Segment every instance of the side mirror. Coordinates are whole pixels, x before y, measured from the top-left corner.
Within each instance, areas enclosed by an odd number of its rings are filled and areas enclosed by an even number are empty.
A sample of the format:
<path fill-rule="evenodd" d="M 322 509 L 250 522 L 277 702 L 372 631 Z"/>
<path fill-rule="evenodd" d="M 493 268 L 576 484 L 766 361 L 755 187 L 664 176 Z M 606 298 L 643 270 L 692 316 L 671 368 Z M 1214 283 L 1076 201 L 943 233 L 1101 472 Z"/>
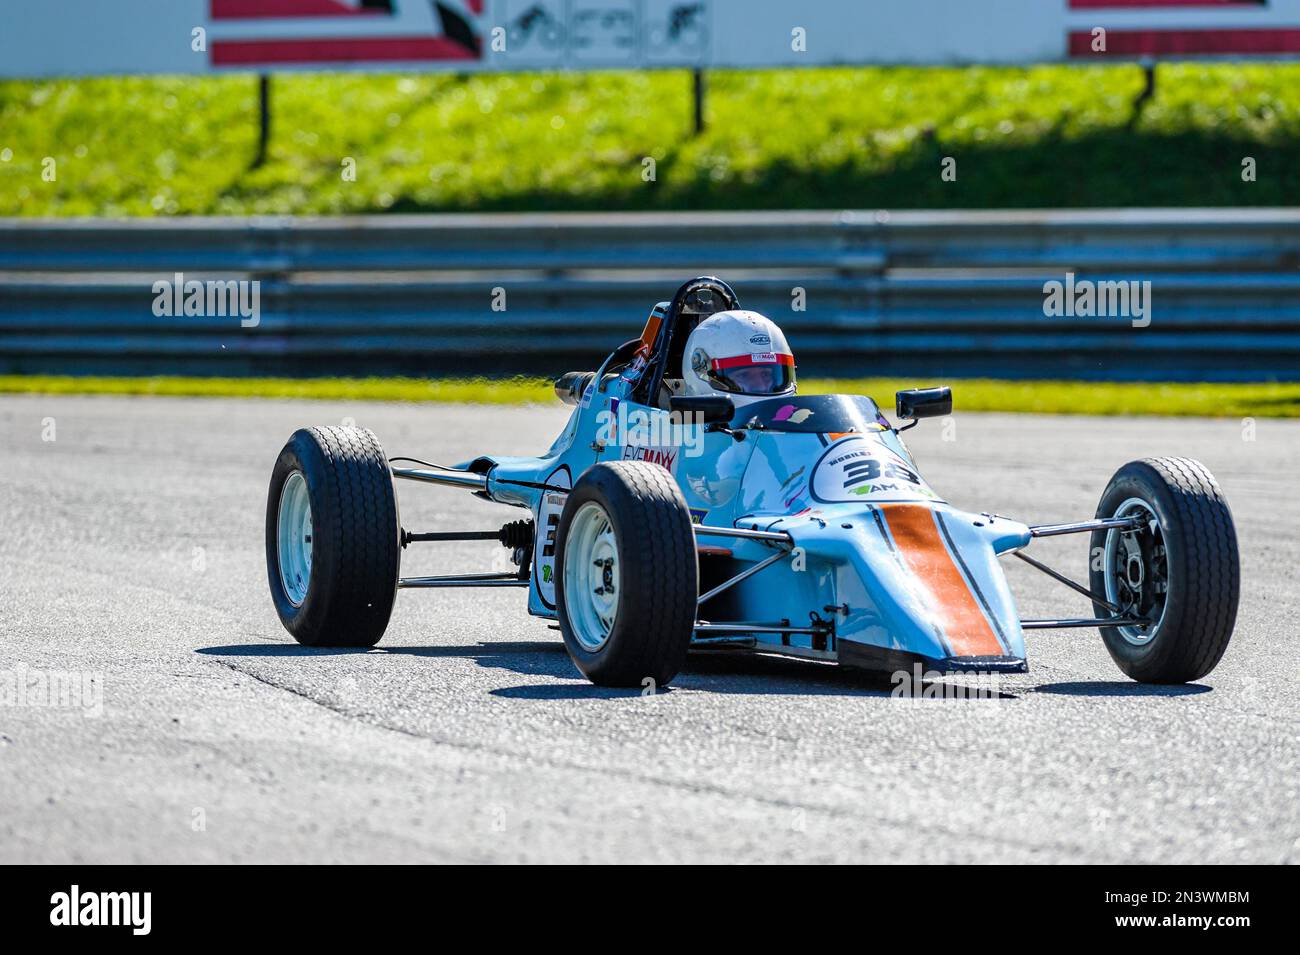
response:
<path fill-rule="evenodd" d="M 952 410 L 952 397 L 951 388 L 946 386 L 923 389 L 913 389 L 896 392 L 896 415 L 901 419 L 917 419 L 949 415 Z"/>
<path fill-rule="evenodd" d="M 689 415 L 706 424 L 729 423 L 735 414 L 735 407 L 730 398 L 723 396 L 672 396 L 669 402 L 670 411 L 684 416 Z"/>

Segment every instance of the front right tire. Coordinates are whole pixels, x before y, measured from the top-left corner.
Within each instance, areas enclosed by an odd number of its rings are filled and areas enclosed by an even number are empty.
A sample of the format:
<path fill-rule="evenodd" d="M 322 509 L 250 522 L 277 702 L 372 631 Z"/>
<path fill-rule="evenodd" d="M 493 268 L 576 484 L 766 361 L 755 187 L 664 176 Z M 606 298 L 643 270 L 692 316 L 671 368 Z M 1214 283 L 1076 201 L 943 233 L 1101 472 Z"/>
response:
<path fill-rule="evenodd" d="M 1123 672 L 1140 683 L 1181 684 L 1202 678 L 1214 669 L 1227 647 L 1235 624 L 1240 586 L 1238 546 L 1232 514 L 1215 478 L 1202 464 L 1192 459 L 1166 457 L 1129 462 L 1112 477 L 1098 505 L 1097 518 L 1141 517 L 1141 526 L 1134 531 L 1093 531 L 1089 581 L 1093 592 L 1120 606 L 1126 615 L 1151 620 L 1146 626 L 1105 627 L 1100 631 L 1109 653 Z M 1105 605 L 1093 603 L 1097 617 L 1115 616 Z"/>

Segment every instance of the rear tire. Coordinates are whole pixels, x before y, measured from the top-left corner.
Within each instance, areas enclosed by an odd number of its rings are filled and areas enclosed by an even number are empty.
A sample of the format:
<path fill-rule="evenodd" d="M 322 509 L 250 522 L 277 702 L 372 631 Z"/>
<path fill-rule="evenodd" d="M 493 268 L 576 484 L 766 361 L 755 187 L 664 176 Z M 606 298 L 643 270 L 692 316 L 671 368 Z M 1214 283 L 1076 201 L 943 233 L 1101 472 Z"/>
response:
<path fill-rule="evenodd" d="M 1091 539 L 1090 588 L 1137 616 L 1152 618 L 1154 625 L 1100 629 L 1109 653 L 1123 672 L 1139 682 L 1166 684 L 1194 681 L 1210 673 L 1225 652 L 1234 628 L 1239 596 L 1239 561 L 1236 534 L 1231 512 L 1215 479 L 1201 463 L 1187 458 L 1157 458 L 1128 463 L 1111 478 L 1097 509 L 1096 517 L 1143 516 L 1147 525 L 1135 532 L 1094 531 Z M 1109 608 L 1093 602 L 1097 617 L 1113 616 Z"/>
<path fill-rule="evenodd" d="M 296 431 L 281 452 L 272 474 L 266 514 L 266 555 L 271 595 L 282 624 L 299 643 L 310 646 L 371 647 L 378 642 L 387 627 L 395 597 L 400 563 L 400 536 L 396 499 L 389 465 L 374 433 L 360 428 L 322 427 Z"/>
<path fill-rule="evenodd" d="M 659 466 L 640 462 L 613 462 L 598 464 L 583 474 L 568 497 L 559 524 L 555 565 L 557 610 L 563 639 L 573 661 L 588 679 L 600 686 L 637 687 L 650 680 L 657 686 L 667 685 L 683 666 L 694 631 L 698 593 L 698 568 L 693 527 L 687 505 L 672 475 Z"/>

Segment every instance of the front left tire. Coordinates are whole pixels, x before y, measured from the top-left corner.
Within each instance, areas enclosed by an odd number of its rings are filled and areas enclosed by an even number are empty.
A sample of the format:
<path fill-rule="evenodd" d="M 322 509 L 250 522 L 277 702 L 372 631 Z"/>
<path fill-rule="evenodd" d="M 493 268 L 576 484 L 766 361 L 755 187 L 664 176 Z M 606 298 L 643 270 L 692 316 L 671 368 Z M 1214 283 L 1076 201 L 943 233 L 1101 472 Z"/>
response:
<path fill-rule="evenodd" d="M 698 595 L 698 561 L 689 509 L 672 475 L 656 464 L 621 461 L 595 465 L 581 476 L 565 503 L 558 529 L 555 567 L 557 609 L 561 633 L 571 658 L 586 677 L 597 685 L 616 687 L 666 686 L 683 667 L 694 630 Z"/>
<path fill-rule="evenodd" d="M 389 464 L 375 435 L 365 428 L 321 427 L 297 430 L 282 450 L 274 467 L 267 501 L 265 543 L 269 585 L 276 611 L 284 627 L 302 645 L 322 647 L 372 647 L 379 641 L 387 626 L 395 599 L 400 563 L 400 533 L 396 498 Z"/>

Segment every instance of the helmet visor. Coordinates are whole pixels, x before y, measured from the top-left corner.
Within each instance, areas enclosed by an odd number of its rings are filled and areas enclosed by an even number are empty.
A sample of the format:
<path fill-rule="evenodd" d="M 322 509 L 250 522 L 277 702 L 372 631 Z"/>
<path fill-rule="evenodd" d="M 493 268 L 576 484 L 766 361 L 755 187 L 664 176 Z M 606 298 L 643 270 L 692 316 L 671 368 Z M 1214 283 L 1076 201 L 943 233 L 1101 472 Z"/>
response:
<path fill-rule="evenodd" d="M 795 367 L 792 355 L 768 352 L 717 359 L 711 361 L 708 376 L 717 388 L 733 393 L 749 395 L 775 395 L 788 391 L 795 383 Z"/>

